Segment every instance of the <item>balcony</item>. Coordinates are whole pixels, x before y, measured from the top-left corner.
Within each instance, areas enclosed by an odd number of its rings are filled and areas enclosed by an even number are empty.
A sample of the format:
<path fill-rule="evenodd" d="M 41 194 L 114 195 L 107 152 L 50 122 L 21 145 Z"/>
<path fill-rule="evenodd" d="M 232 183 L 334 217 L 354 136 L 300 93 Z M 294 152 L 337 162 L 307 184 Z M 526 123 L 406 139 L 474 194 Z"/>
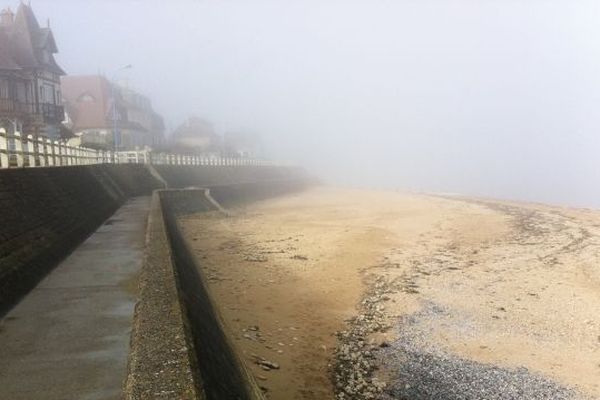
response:
<path fill-rule="evenodd" d="M 0 117 L 6 117 L 10 118 L 21 117 L 25 117 L 34 114 L 35 109 L 34 104 L 30 103 L 26 103 L 5 98 L 0 98 Z"/>
<path fill-rule="evenodd" d="M 64 110 L 63 106 L 60 106 L 52 104 L 46 104 L 42 103 L 44 104 L 40 104 L 40 112 L 42 116 L 45 123 L 61 123 L 64 119 Z"/>
<path fill-rule="evenodd" d="M 0 117 L 15 118 L 30 118 L 41 117 L 44 123 L 54 124 L 62 122 L 64 119 L 64 108 L 61 106 L 43 103 L 39 105 L 39 111 L 36 112 L 35 104 L 31 103 L 25 103 L 11 99 L 4 98 L 0 98 Z"/>

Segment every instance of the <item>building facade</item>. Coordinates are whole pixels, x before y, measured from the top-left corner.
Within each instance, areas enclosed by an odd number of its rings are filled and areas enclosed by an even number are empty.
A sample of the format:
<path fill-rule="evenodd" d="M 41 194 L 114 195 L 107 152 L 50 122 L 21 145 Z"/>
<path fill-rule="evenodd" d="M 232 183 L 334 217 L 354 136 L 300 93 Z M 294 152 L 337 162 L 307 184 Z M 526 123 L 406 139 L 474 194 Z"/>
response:
<path fill-rule="evenodd" d="M 74 145 L 106 150 L 132 150 L 137 148 L 154 147 L 163 142 L 164 132 L 164 125 L 162 117 L 153 110 L 151 102 L 147 97 L 131 89 L 116 84 L 99 75 L 90 76 L 64 76 L 61 80 L 61 87 L 67 117 L 66 124 L 75 136 L 70 142 Z"/>
<path fill-rule="evenodd" d="M 27 135 L 42 136 L 56 139 L 61 137 L 64 115 L 60 85 L 60 77 L 65 74 L 53 57 L 58 51 L 50 26 L 41 28 L 29 4 L 20 3 L 15 15 L 10 8 L 0 11 L 0 126 L 9 131 L 17 130 Z"/>
<path fill-rule="evenodd" d="M 196 117 L 190 117 L 176 128 L 172 135 L 171 146 L 172 151 L 188 154 L 203 154 L 220 155 L 222 148 L 222 139 L 215 131 L 213 125 L 209 122 L 203 119 Z"/>

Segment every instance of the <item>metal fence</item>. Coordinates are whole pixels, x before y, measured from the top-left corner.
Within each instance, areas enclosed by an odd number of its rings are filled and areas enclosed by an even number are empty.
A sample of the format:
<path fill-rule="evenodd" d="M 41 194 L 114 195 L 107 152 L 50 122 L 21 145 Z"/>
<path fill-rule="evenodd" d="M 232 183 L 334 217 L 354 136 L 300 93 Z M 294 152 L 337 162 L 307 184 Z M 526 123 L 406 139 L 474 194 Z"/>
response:
<path fill-rule="evenodd" d="M 62 142 L 39 137 L 35 138 L 31 135 L 21 135 L 18 131 L 11 135 L 0 128 L 0 169 L 9 168 L 83 165 L 109 163 L 130 163 L 180 165 L 211 165 L 234 166 L 254 165 L 258 166 L 273 165 L 268 161 L 251 158 L 223 157 L 212 155 L 190 155 L 155 152 L 149 149 L 129 151 L 120 151 L 114 152 L 75 146 L 70 146 Z"/>

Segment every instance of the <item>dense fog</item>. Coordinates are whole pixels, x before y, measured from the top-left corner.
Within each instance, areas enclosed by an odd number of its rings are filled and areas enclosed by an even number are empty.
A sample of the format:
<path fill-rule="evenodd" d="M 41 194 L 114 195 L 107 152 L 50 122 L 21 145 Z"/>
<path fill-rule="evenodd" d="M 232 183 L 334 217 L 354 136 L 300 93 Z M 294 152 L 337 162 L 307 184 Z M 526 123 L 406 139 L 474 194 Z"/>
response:
<path fill-rule="evenodd" d="M 234 130 L 260 133 L 271 158 L 300 164 L 332 183 L 416 191 L 450 192 L 582 206 L 600 206 L 600 3 L 596 1 L 509 0 L 505 1 L 412 0 L 374 1 L 180 1 L 35 0 L 31 4 L 41 22 L 49 18 L 59 49 L 57 60 L 70 75 L 104 73 L 109 78 L 121 65 L 134 65 L 117 76 L 151 98 L 171 129 L 191 114 L 213 121 L 219 132 Z M 15 7 L 14 1 L 3 0 L 1 5 Z"/>

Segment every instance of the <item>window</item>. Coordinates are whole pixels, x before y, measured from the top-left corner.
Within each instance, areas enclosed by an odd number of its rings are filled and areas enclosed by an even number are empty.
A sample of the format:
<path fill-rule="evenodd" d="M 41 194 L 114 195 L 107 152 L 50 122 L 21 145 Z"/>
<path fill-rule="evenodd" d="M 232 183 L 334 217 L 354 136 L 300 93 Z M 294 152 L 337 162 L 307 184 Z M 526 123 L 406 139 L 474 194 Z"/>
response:
<path fill-rule="evenodd" d="M 46 84 L 42 85 L 44 86 L 45 97 L 42 97 L 44 101 L 42 102 L 49 104 L 56 104 L 56 98 L 55 93 L 54 86 Z"/>
<path fill-rule="evenodd" d="M 6 99 L 10 97 L 9 88 L 9 82 L 5 80 L 1 80 L 0 83 L 0 98 L 2 98 Z"/>
<path fill-rule="evenodd" d="M 89 93 L 85 93 L 79 97 L 78 100 L 80 102 L 91 103 L 95 102 L 95 98 L 90 94 Z"/>

